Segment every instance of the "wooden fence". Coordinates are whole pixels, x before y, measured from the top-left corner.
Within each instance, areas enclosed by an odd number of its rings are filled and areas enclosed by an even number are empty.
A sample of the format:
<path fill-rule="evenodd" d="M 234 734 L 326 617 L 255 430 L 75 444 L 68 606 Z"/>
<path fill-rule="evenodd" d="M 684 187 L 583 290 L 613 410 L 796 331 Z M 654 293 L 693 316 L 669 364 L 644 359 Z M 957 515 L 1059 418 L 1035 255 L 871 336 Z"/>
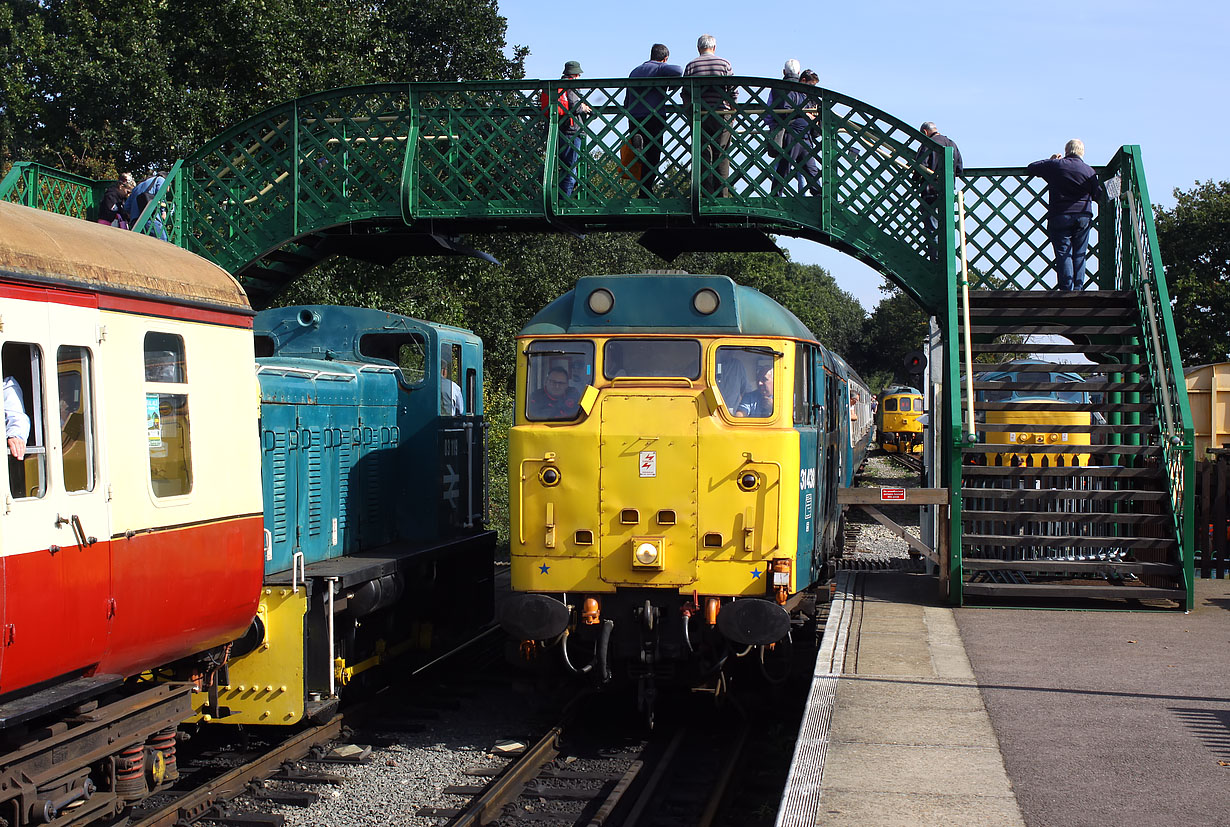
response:
<path fill-rule="evenodd" d="M 1198 576 L 1205 578 L 1230 578 L 1230 449 L 1224 448 L 1209 451 L 1216 457 L 1213 461 L 1197 462 L 1195 500 L 1195 531 L 1196 547 L 1195 566 Z"/>

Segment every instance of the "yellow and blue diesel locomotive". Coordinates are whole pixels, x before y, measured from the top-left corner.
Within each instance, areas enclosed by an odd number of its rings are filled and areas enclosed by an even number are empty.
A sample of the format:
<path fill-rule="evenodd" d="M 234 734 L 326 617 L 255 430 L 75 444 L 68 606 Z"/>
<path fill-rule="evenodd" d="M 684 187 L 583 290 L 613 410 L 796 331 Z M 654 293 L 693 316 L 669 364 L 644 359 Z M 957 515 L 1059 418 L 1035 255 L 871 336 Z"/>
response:
<path fill-rule="evenodd" d="M 841 537 L 837 488 L 847 485 L 865 457 L 871 429 L 869 392 L 855 372 L 778 302 L 722 276 L 645 274 L 587 277 L 538 313 L 518 336 L 516 416 L 509 447 L 512 594 L 496 607 L 501 626 L 528 648 L 558 645 L 569 665 L 604 682 L 612 677 L 637 679 L 649 690 L 657 678 L 713 676 L 731 651 L 770 646 L 786 637 L 807 589 L 822 580 Z"/>
<path fill-rule="evenodd" d="M 482 408 L 482 343 L 472 332 L 372 309 L 331 306 L 295 306 L 261 311 L 255 317 L 256 373 L 261 392 L 260 428 L 264 509 L 264 587 L 255 621 L 231 651 L 225 685 L 197 693 L 199 714 L 228 724 L 286 724 L 326 718 L 337 706 L 343 687 L 367 670 L 408 651 L 429 655 L 491 619 L 494 533 L 486 528 L 486 434 Z"/>
<path fill-rule="evenodd" d="M 922 450 L 923 425 L 919 420 L 923 413 L 923 398 L 920 391 L 912 387 L 894 384 L 884 389 L 878 398 L 878 407 L 876 413 L 876 438 L 880 447 L 887 452 L 911 453 Z"/>
<path fill-rule="evenodd" d="M 976 374 L 975 418 L 980 422 L 981 441 L 993 445 L 1020 445 L 1021 451 L 993 451 L 970 455 L 970 463 L 1014 467 L 1072 467 L 1089 465 L 1096 447 L 1091 446 L 1091 424 L 1104 424 L 1099 414 L 1086 410 L 1072 410 L 1069 405 L 1091 406 L 1094 396 L 1080 387 L 1086 378 L 1079 373 L 1063 370 L 1063 365 L 1034 359 L 1019 359 Z M 1038 451 L 1035 446 L 1054 446 L 1054 451 Z M 1071 389 L 1056 390 L 1056 385 L 1071 385 Z"/>

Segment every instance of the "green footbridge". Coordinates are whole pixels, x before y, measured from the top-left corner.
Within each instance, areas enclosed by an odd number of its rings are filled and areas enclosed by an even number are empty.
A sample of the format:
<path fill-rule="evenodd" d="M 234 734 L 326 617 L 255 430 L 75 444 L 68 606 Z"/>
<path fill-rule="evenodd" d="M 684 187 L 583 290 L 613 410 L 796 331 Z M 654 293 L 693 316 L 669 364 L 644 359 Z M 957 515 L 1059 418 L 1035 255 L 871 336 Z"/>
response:
<path fill-rule="evenodd" d="M 668 258 L 687 249 L 764 249 L 771 234 L 808 238 L 846 252 L 886 275 L 935 317 L 942 335 L 931 356 L 940 480 L 952 507 L 940 518 L 934 543 L 943 585 L 952 602 L 1193 608 L 1193 429 L 1139 147 L 1125 146 L 1097 170 L 1109 193 L 1095 220 L 1083 293 L 1057 293 L 1045 227 L 1046 185 L 1018 168 L 974 168 L 954 177 L 951 155 L 905 122 L 862 102 L 822 88 L 737 76 L 719 88 L 701 79 L 646 79 L 389 84 L 340 89 L 289 101 L 230 129 L 175 166 L 133 227 L 212 259 L 240 279 L 256 307 L 268 304 L 292 279 L 335 254 L 380 263 L 408 255 L 482 255 L 464 244 L 465 233 L 639 231 L 644 245 Z M 970 356 L 1026 351 L 1082 362 L 1081 402 L 1053 401 L 1047 410 L 1086 415 L 1065 432 L 1089 434 L 1092 447 L 1046 443 L 1051 426 L 1035 421 L 1010 422 L 1012 444 L 986 444 L 986 423 L 969 421 L 968 393 L 979 395 L 978 420 L 1013 403 L 989 401 L 1006 392 L 1045 394 L 1072 391 L 1073 385 L 1032 381 L 984 383 L 985 361 L 971 371 Z M 107 185 L 32 163 L 17 163 L 0 183 L 0 199 L 91 219 Z M 590 110 L 569 136 L 569 115 L 551 104 L 561 87 L 572 87 Z M 780 152 L 772 134 L 788 122 L 806 128 L 798 139 L 788 130 Z M 938 149 L 934 169 L 919 161 L 923 149 Z M 779 103 L 787 92 L 805 92 L 794 108 Z M 569 196 L 561 188 L 571 172 L 578 182 Z M 1025 335 L 1043 335 L 1043 344 L 1019 345 Z M 655 170 L 653 187 L 644 178 L 646 162 Z"/>

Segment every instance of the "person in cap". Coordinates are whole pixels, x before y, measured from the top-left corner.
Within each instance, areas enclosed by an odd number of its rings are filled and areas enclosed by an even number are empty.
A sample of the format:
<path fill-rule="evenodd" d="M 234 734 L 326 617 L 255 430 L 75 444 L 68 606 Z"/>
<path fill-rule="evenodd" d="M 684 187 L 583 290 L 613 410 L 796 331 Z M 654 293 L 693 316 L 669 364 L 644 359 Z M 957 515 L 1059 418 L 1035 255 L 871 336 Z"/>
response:
<path fill-rule="evenodd" d="M 653 194 L 662 148 L 662 136 L 666 127 L 664 109 L 666 101 L 666 92 L 661 86 L 631 88 L 627 90 L 624 102 L 632 127 L 629 142 L 639 157 L 641 174 L 638 183 L 637 197 Z M 631 71 L 629 78 L 662 77 L 680 77 L 683 71 L 681 67 L 667 62 L 670 56 L 669 49 L 663 44 L 655 43 L 651 48 L 649 59 Z"/>
<path fill-rule="evenodd" d="M 129 229 L 130 218 L 124 208 L 124 202 L 136 187 L 135 181 L 131 173 L 123 173 L 117 179 L 116 183 L 106 190 L 98 214 L 97 223 Z"/>
<path fill-rule="evenodd" d="M 1056 153 L 1049 158 L 1031 163 L 1026 169 L 1028 175 L 1042 178 L 1047 182 L 1049 199 L 1047 235 L 1053 246 L 1057 276 L 1057 289 L 1066 291 L 1084 290 L 1087 248 L 1093 217 L 1093 199 L 1104 197 L 1104 191 L 1095 171 L 1083 159 L 1085 148 L 1081 139 L 1068 140 L 1063 155 Z"/>
<path fill-rule="evenodd" d="M 560 187 L 564 196 L 571 196 L 577 184 L 576 170 L 583 144 L 583 136 L 581 132 L 582 118 L 592 112 L 591 108 L 584 103 L 576 89 L 557 89 L 560 110 L 559 127 L 559 158 L 564 167 L 564 173 Z M 562 80 L 575 80 L 583 73 L 579 61 L 569 60 L 564 65 Z"/>

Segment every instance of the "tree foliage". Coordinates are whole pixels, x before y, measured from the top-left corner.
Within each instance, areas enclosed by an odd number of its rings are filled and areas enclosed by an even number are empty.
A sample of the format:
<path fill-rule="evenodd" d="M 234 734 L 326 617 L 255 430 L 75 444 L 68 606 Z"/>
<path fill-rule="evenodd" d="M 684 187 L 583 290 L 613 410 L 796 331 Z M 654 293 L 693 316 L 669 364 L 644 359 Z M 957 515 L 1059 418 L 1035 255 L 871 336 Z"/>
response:
<path fill-rule="evenodd" d="M 498 267 L 473 258 L 408 258 L 381 269 L 337 258 L 307 273 L 279 299 L 285 303 L 334 303 L 376 307 L 420 318 L 464 326 L 477 332 L 484 340 L 487 384 L 511 390 L 515 365 L 515 336 L 535 313 L 586 275 L 644 272 L 649 269 L 673 269 L 730 276 L 739 283 L 760 290 L 792 310 L 826 346 L 844 355 L 852 350 L 861 331 L 863 311 L 855 298 L 838 288 L 831 274 L 817 265 L 800 265 L 774 254 L 689 253 L 668 264 L 638 245 L 631 234 L 595 233 L 581 239 L 553 234 L 494 234 L 468 237 L 467 244 L 495 255 L 502 264 Z"/>
<path fill-rule="evenodd" d="M 19 160 L 34 160 L 101 179 L 122 171 L 166 167 L 171 160 L 188 155 L 224 129 L 274 105 L 302 95 L 341 86 L 382 82 L 522 77 L 525 49 L 516 47 L 511 58 L 504 56 L 506 21 L 493 0 L 221 0 L 207 4 L 185 0 L 0 0 L 0 166 Z"/>
<path fill-rule="evenodd" d="M 928 315 L 901 289 L 886 282 L 881 287 L 882 298 L 863 325 L 860 339 L 853 358 L 874 392 L 891 383 L 917 384 L 918 379 L 905 372 L 905 357 L 912 352 L 923 349 L 928 332 Z"/>
<path fill-rule="evenodd" d="M 1183 364 L 1196 365 L 1230 360 L 1230 181 L 1214 182 L 1210 180 L 1187 191 L 1175 190 L 1176 203 L 1173 209 L 1155 208 L 1155 216 L 1159 245 L 1171 295 L 1171 303 Z"/>

